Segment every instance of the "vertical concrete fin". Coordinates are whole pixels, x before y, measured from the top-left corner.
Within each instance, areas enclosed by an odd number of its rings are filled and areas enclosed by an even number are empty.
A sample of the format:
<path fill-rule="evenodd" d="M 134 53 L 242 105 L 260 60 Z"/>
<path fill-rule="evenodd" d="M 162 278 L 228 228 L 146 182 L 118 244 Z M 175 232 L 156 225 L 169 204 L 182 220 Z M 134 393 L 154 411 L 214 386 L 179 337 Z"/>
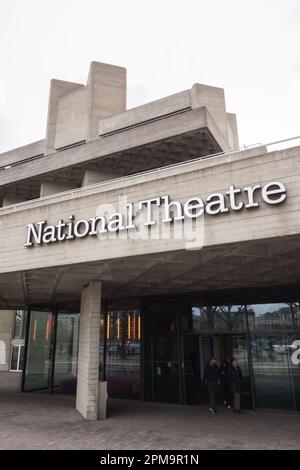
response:
<path fill-rule="evenodd" d="M 46 153 L 50 153 L 54 151 L 55 147 L 56 131 L 57 120 L 58 106 L 60 98 L 67 93 L 77 88 L 82 87 L 82 85 L 77 83 L 70 82 L 54 79 L 52 79 L 50 83 L 49 97 L 48 108 L 47 123 L 46 134 Z"/>
<path fill-rule="evenodd" d="M 228 138 L 228 142 L 231 148 L 234 149 L 238 149 L 239 147 L 239 142 L 238 131 L 236 114 L 230 113 L 225 113 L 227 114 L 227 118 Z"/>
<path fill-rule="evenodd" d="M 96 62 L 91 62 L 87 84 L 88 90 L 88 131 L 87 140 L 91 140 L 98 137 L 98 124 L 99 120 L 107 116 L 127 110 L 126 109 L 126 68 L 108 64 Z"/>
<path fill-rule="evenodd" d="M 191 93 L 191 102 L 192 108 L 198 108 L 204 106 L 206 106 L 209 112 L 219 129 L 222 134 L 224 139 L 228 142 L 228 137 L 227 118 L 226 111 L 224 90 L 221 88 L 199 84 L 197 83 L 192 86 Z"/>

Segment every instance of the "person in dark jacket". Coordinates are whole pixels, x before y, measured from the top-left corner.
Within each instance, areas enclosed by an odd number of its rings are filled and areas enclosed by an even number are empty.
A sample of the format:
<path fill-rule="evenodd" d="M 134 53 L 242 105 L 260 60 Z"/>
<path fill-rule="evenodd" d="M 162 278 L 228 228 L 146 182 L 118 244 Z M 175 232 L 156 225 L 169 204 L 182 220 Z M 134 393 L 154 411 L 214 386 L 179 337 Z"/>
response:
<path fill-rule="evenodd" d="M 212 414 L 216 414 L 216 409 L 217 395 L 218 385 L 220 384 L 219 373 L 219 368 L 217 364 L 217 360 L 215 357 L 211 357 L 208 364 L 205 368 L 204 373 L 203 380 L 207 387 L 209 394 L 209 400 L 210 406 L 209 410 Z"/>
<path fill-rule="evenodd" d="M 233 397 L 233 409 L 234 411 L 239 413 L 241 412 L 240 408 L 241 400 L 241 390 L 243 377 L 242 374 L 240 367 L 238 365 L 238 359 L 234 356 L 231 361 L 231 366 L 229 372 L 229 381 L 231 390 Z"/>
<path fill-rule="evenodd" d="M 231 408 L 231 392 L 230 388 L 229 375 L 230 367 L 229 363 L 225 358 L 222 362 L 220 369 L 220 380 L 222 389 L 224 405 L 228 408 Z"/>

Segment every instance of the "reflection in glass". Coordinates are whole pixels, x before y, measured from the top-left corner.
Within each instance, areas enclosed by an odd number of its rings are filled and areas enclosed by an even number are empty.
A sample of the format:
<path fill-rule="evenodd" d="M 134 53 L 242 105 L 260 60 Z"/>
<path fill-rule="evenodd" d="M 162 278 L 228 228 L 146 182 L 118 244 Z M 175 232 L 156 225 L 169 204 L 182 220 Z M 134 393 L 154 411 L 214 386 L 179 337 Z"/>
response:
<path fill-rule="evenodd" d="M 28 344 L 28 351 L 25 375 L 25 383 L 24 387 L 25 391 L 34 390 L 49 388 L 49 374 L 51 363 L 50 359 L 51 355 L 51 341 L 53 329 L 52 313 L 41 311 L 32 311 L 31 314 Z"/>
<path fill-rule="evenodd" d="M 296 302 L 292 304 L 292 307 L 294 319 L 294 323 L 296 327 L 300 328 L 300 306 L 299 302 Z"/>
<path fill-rule="evenodd" d="M 78 341 L 79 333 L 79 314 L 73 314 L 59 313 L 57 319 L 56 349 L 55 352 L 54 387 L 56 392 L 71 394 L 75 394 L 76 390 L 77 378 Z"/>
<path fill-rule="evenodd" d="M 267 329 L 270 330 L 286 328 L 292 327 L 292 313 L 290 305 L 287 303 L 272 303 L 268 304 L 255 304 L 247 306 L 247 310 L 249 326 L 250 330 L 263 330 Z"/>
<path fill-rule="evenodd" d="M 238 331 L 246 329 L 245 307 L 241 305 L 203 305 L 194 303 L 192 307 L 192 331 L 210 331 L 214 330 L 223 331 Z"/>
<path fill-rule="evenodd" d="M 289 332 L 287 336 L 288 350 L 289 359 L 292 378 L 294 386 L 296 406 L 296 410 L 300 412 L 300 332 L 298 331 L 297 333 L 293 332 Z"/>
<path fill-rule="evenodd" d="M 12 347 L 11 358 L 11 370 L 19 371 L 19 346 L 14 346 Z"/>
<path fill-rule="evenodd" d="M 13 338 L 16 339 L 24 339 L 25 335 L 25 329 L 26 321 L 27 311 L 22 310 L 18 310 L 17 309 L 15 318 L 14 331 Z"/>
<path fill-rule="evenodd" d="M 156 331 L 170 333 L 176 333 L 176 327 L 177 307 L 175 302 L 161 301 L 151 301 L 147 306 L 147 311 L 145 319 L 145 331 Z"/>
<path fill-rule="evenodd" d="M 153 372 L 154 378 L 153 389 L 154 397 L 155 401 L 174 403 L 178 402 L 179 396 L 179 371 L 178 352 L 177 337 L 174 335 L 159 335 L 153 337 L 154 345 L 154 353 Z"/>
<path fill-rule="evenodd" d="M 141 328 L 141 320 L 139 310 L 130 310 L 128 311 L 111 311 L 107 313 L 106 336 L 106 379 L 108 383 L 108 397 L 123 398 L 140 398 L 140 350 Z"/>
<path fill-rule="evenodd" d="M 294 409 L 295 407 L 293 386 L 290 373 L 290 345 L 286 333 L 282 333 L 258 335 L 251 335 L 251 349 L 253 372 L 254 378 L 256 407 L 263 408 Z"/>

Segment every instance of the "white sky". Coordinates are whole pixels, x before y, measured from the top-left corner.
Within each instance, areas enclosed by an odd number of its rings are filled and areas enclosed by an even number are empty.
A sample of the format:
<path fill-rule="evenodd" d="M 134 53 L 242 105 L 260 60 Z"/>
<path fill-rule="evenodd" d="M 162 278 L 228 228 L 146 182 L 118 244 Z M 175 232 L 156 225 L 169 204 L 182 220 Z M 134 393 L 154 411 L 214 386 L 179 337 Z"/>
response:
<path fill-rule="evenodd" d="M 300 134 L 300 0 L 46 0 L 0 0 L 0 152 L 43 138 L 45 134 L 49 81 L 53 78 L 85 83 L 91 60 L 126 66 L 128 75 L 128 108 L 192 87 L 195 82 L 224 87 L 226 96 L 227 110 L 237 114 L 241 144 L 266 143 Z"/>

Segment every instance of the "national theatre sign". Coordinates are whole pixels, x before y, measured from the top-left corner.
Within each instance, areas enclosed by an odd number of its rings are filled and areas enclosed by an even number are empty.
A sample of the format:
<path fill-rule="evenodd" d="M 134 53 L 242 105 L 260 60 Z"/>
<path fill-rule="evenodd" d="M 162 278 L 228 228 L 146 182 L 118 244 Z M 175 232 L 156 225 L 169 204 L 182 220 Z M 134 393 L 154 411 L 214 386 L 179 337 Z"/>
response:
<path fill-rule="evenodd" d="M 269 205 L 278 205 L 285 201 L 288 194 L 283 183 L 276 181 L 272 181 L 262 185 L 260 184 L 238 188 L 232 185 L 224 192 L 218 192 L 210 193 L 205 199 L 198 197 L 192 197 L 183 202 L 176 200 L 171 200 L 170 196 L 166 195 L 143 200 L 136 203 L 127 203 L 125 211 L 114 212 L 108 215 L 100 215 L 87 219 L 76 220 L 75 215 L 70 215 L 67 220 L 60 219 L 56 225 L 48 224 L 46 219 L 27 225 L 27 238 L 24 247 L 31 247 L 35 245 L 50 244 L 90 236 L 94 236 L 112 232 L 118 232 L 132 230 L 136 230 L 138 226 L 135 221 L 137 211 L 143 211 L 145 216 L 143 225 L 150 227 L 157 223 L 155 208 L 159 208 L 162 213 L 162 223 L 172 223 L 178 221 L 184 221 L 188 219 L 196 219 L 204 215 L 215 216 L 228 213 L 232 211 L 251 210 L 259 207 L 261 201 Z"/>

